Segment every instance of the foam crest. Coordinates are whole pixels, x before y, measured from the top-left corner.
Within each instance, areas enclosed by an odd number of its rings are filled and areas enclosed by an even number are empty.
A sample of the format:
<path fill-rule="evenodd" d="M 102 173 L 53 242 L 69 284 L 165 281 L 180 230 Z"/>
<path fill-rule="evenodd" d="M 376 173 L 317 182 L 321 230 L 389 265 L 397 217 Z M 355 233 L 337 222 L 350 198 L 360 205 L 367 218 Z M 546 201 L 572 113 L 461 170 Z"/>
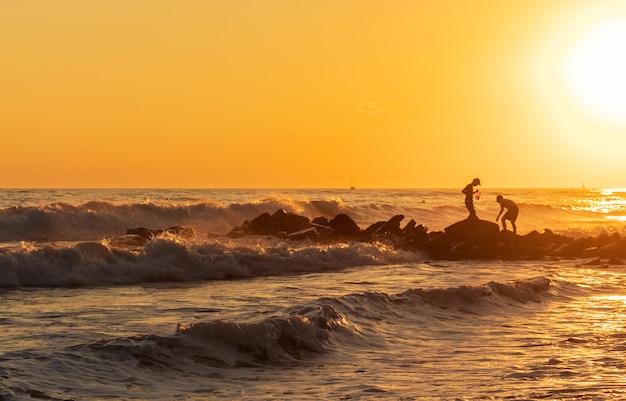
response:
<path fill-rule="evenodd" d="M 215 202 L 205 202 L 189 204 L 146 203 L 116 204 L 100 201 L 92 201 L 76 206 L 65 203 L 55 203 L 38 207 L 12 207 L 0 210 L 0 241 L 74 241 L 95 240 L 107 237 L 124 234 L 128 228 L 140 227 L 163 228 L 174 226 L 191 226 L 203 233 L 211 232 L 226 233 L 236 226 L 265 212 L 281 209 L 291 212 L 298 212 L 313 218 L 319 216 L 332 217 L 344 211 L 343 205 L 338 201 L 300 201 L 270 199 L 246 203 L 235 203 L 225 206 Z"/>
<path fill-rule="evenodd" d="M 326 304 L 315 309 L 308 310 L 305 314 L 297 314 L 290 316 L 273 318 L 253 323 L 238 323 L 219 321 L 193 324 L 186 326 L 178 325 L 177 332 L 190 336 L 205 343 L 223 343 L 252 354 L 255 359 L 268 362 L 276 362 L 294 358 L 298 359 L 311 354 L 326 352 L 330 342 L 329 332 L 340 326 L 346 327 L 347 323 L 344 317 L 330 304 Z"/>
<path fill-rule="evenodd" d="M 317 355 L 335 351 L 344 347 L 380 348 L 385 346 L 384 326 L 379 322 L 392 322 L 404 325 L 412 325 L 418 320 L 425 324 L 469 317 L 477 313 L 491 313 L 497 308 L 506 308 L 513 313 L 516 304 L 522 307 L 528 302 L 537 303 L 546 297 L 554 283 L 543 276 L 509 283 L 492 282 L 478 286 L 462 286 L 445 289 L 414 289 L 392 295 L 380 292 L 366 292 L 359 294 L 351 294 L 337 298 L 321 298 L 311 304 L 289 307 L 271 317 L 241 322 L 218 320 L 177 325 L 175 333 L 170 336 L 148 335 L 102 341 L 73 348 L 90 350 L 104 359 L 118 361 L 134 360 L 145 367 L 176 369 L 193 369 L 196 373 L 198 365 L 213 368 L 247 367 L 265 365 L 286 365 L 297 364 Z"/>
<path fill-rule="evenodd" d="M 290 364 L 315 355 L 329 351 L 331 343 L 330 332 L 337 330 L 349 330 L 345 319 L 332 305 L 326 304 L 308 310 L 304 313 L 266 319 L 258 322 L 240 323 L 223 321 L 203 322 L 185 326 L 178 323 L 175 335 L 171 336 L 148 335 L 102 341 L 72 348 L 78 350 L 89 349 L 104 359 L 120 361 L 135 360 L 143 366 L 152 367 L 178 369 L 189 367 L 189 363 L 221 368 L 254 366 L 260 364 Z"/>
<path fill-rule="evenodd" d="M 366 243 L 300 246 L 275 239 L 257 238 L 248 242 L 223 239 L 200 243 L 186 243 L 182 238 L 157 238 L 138 250 L 109 247 L 105 242 L 84 242 L 69 246 L 57 247 L 52 245 L 24 247 L 11 252 L 0 253 L 0 287 L 38 286 L 51 287 L 69 287 L 103 285 L 119 285 L 164 282 L 187 282 L 337 271 L 350 267 L 417 261 L 421 257 L 415 253 L 397 252 L 382 245 Z"/>
<path fill-rule="evenodd" d="M 449 288 L 419 289 L 411 289 L 399 294 L 389 294 L 377 292 L 368 292 L 348 295 L 339 300 L 332 300 L 333 304 L 350 319 L 363 322 L 394 318 L 400 321 L 407 319 L 428 319 L 442 312 L 448 314 L 453 313 L 459 316 L 477 313 L 489 313 L 497 308 L 509 308 L 513 305 L 522 306 L 528 302 L 537 303 L 549 294 L 549 290 L 552 286 L 552 282 L 543 276 L 531 279 L 507 283 L 492 282 L 478 286 L 462 286 Z"/>
<path fill-rule="evenodd" d="M 491 282 L 487 284 L 479 286 L 463 286 L 445 289 L 428 289 L 430 290 L 416 289 L 410 290 L 400 295 L 400 297 L 405 297 L 414 301 L 428 304 L 440 308 L 448 308 L 453 307 L 465 309 L 472 308 L 480 308 L 486 304 L 488 307 L 500 305 L 508 305 L 510 300 L 523 304 L 529 302 L 540 302 L 543 294 L 545 294 L 551 285 L 551 281 L 544 277 L 538 277 L 532 279 L 507 283 Z"/>

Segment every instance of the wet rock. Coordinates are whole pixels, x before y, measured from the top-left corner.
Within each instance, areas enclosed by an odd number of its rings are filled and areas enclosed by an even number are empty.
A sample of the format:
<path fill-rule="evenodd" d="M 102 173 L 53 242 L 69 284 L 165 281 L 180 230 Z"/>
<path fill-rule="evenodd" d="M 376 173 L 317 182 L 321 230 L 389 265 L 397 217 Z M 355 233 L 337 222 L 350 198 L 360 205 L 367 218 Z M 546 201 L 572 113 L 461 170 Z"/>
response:
<path fill-rule="evenodd" d="M 444 231 L 450 240 L 454 241 L 461 240 L 465 240 L 471 237 L 478 237 L 486 239 L 495 239 L 499 232 L 499 226 L 495 223 L 478 219 L 467 219 L 455 223 L 445 228 Z"/>
<path fill-rule="evenodd" d="M 148 242 L 165 233 L 179 236 L 183 238 L 191 238 L 195 237 L 195 232 L 193 228 L 181 226 L 174 226 L 164 230 L 160 229 L 151 229 L 143 227 L 126 229 L 126 235 L 122 236 L 118 236 L 110 240 L 111 244 L 118 246 L 143 246 Z"/>
<path fill-rule="evenodd" d="M 133 228 L 127 229 L 126 234 L 129 235 L 136 235 L 144 238 L 148 240 L 150 240 L 159 235 L 164 231 L 162 230 L 157 230 L 149 229 L 144 227 L 140 227 L 138 228 Z"/>
<path fill-rule="evenodd" d="M 626 258 L 626 239 L 620 239 L 608 243 L 598 248 L 597 248 L 596 252 L 599 257 L 606 258 Z"/>
<path fill-rule="evenodd" d="M 499 225 L 493 222 L 477 219 L 468 219 L 457 222 L 438 232 L 429 232 L 426 227 L 411 220 L 402 228 L 403 215 L 396 215 L 385 221 L 377 222 L 362 230 L 348 214 L 339 214 L 329 220 L 320 216 L 311 221 L 305 217 L 279 210 L 272 215 L 264 213 L 249 221 L 245 221 L 241 227 L 235 227 L 229 234 L 232 238 L 248 235 L 272 235 L 292 240 L 306 240 L 321 242 L 341 240 L 368 242 L 385 242 L 399 249 L 416 252 L 420 252 L 433 259 L 448 260 L 471 259 L 534 259 L 562 257 L 575 258 L 611 258 L 617 261 L 626 257 L 626 239 L 622 239 L 617 235 L 603 235 L 593 238 L 584 238 L 576 239 L 556 234 L 547 228 L 541 233 L 534 231 L 522 236 L 509 231 L 500 231 Z"/>
<path fill-rule="evenodd" d="M 244 222 L 244 226 L 243 224 L 242 227 L 249 235 L 269 235 L 276 231 L 272 220 L 272 216 L 268 213 L 264 213 L 252 219 L 250 222 Z"/>
<path fill-rule="evenodd" d="M 324 226 L 329 226 L 329 222 L 327 218 L 325 217 L 317 217 L 311 221 L 311 224 L 315 225 Z"/>
<path fill-rule="evenodd" d="M 249 222 L 244 222 L 241 227 L 234 229 L 229 235 L 233 237 L 244 235 L 274 235 L 285 236 L 311 227 L 309 218 L 291 213 L 286 213 L 283 209 L 279 209 L 274 214 L 264 213 L 256 217 Z"/>
<path fill-rule="evenodd" d="M 318 233 L 316 228 L 315 227 L 311 227 L 299 231 L 288 234 L 287 233 L 287 238 L 294 240 L 306 240 L 304 239 L 314 240 L 318 238 Z"/>
<path fill-rule="evenodd" d="M 371 225 L 363 231 L 362 236 L 362 240 L 377 240 L 392 239 L 401 235 L 404 231 L 400 228 L 400 224 L 404 217 L 403 215 L 397 215 L 386 221 L 382 221 L 375 223 Z"/>
<path fill-rule="evenodd" d="M 346 214 L 337 214 L 334 218 L 330 220 L 328 224 L 333 230 L 332 234 L 334 237 L 347 238 L 357 238 L 361 234 L 361 230 L 354 220 Z"/>
<path fill-rule="evenodd" d="M 400 222 L 404 219 L 404 215 L 395 215 L 381 226 L 376 234 L 380 234 L 385 235 L 389 234 L 398 235 L 402 234 L 402 230 L 400 227 Z"/>
<path fill-rule="evenodd" d="M 109 242 L 111 246 L 122 247 L 140 247 L 146 245 L 151 239 L 144 236 L 136 234 L 127 234 L 112 238 Z"/>
<path fill-rule="evenodd" d="M 176 226 L 168 228 L 165 231 L 171 234 L 176 235 L 183 238 L 193 238 L 196 236 L 195 231 L 194 229 L 190 227 L 179 226 Z"/>
<path fill-rule="evenodd" d="M 580 238 L 568 243 L 561 246 L 559 248 L 552 252 L 553 255 L 565 257 L 582 257 L 585 250 L 593 246 L 593 242 L 591 238 Z"/>

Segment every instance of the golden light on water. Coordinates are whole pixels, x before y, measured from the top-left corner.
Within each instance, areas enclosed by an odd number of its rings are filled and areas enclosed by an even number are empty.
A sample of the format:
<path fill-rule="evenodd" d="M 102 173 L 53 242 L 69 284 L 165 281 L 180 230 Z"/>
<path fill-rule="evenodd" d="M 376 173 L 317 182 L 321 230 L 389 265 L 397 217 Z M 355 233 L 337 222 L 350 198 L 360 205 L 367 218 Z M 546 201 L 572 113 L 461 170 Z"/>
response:
<path fill-rule="evenodd" d="M 585 298 L 581 298 L 576 301 L 569 304 L 566 309 L 575 316 L 577 321 L 586 321 L 588 325 L 588 330 L 591 330 L 598 339 L 602 339 L 605 335 L 612 336 L 616 333 L 623 332 L 626 327 L 626 294 L 616 294 L 607 295 L 596 295 Z M 601 274 L 602 278 L 597 277 L 588 279 L 588 283 L 592 286 L 605 284 L 607 279 L 608 281 L 618 280 L 620 274 L 608 272 L 607 274 Z M 576 327 L 576 321 L 571 321 L 572 325 Z M 595 273 L 590 270 L 590 274 Z"/>
<path fill-rule="evenodd" d="M 572 209 L 604 214 L 606 219 L 618 221 L 626 221 L 626 197 L 624 196 L 626 193 L 626 188 L 603 188 L 605 189 L 594 190 L 590 190 L 586 197 L 584 196 L 575 201 L 575 205 Z"/>
<path fill-rule="evenodd" d="M 599 298 L 603 298 L 612 301 L 620 301 L 624 303 L 626 306 L 626 295 L 608 295 L 610 296 L 598 297 Z"/>
<path fill-rule="evenodd" d="M 601 189 L 600 192 L 603 195 L 612 195 L 616 193 L 626 193 L 626 187 L 622 187 L 624 188 L 609 188 Z"/>
<path fill-rule="evenodd" d="M 590 312 L 597 315 L 593 318 L 597 322 L 596 326 L 600 331 L 612 334 L 624 331 L 626 324 L 626 295 L 616 294 L 615 295 L 595 296 L 589 300 L 589 308 Z"/>

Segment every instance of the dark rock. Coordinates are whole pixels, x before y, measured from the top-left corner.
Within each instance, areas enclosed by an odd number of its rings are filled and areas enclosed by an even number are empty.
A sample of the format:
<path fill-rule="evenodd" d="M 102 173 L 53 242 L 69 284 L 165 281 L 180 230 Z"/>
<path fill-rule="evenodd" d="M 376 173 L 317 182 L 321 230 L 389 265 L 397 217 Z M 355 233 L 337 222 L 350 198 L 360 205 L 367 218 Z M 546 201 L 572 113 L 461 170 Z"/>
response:
<path fill-rule="evenodd" d="M 584 251 L 592 246 L 593 242 L 591 238 L 580 238 L 582 239 L 577 239 L 569 243 L 563 245 L 559 247 L 559 248 L 552 252 L 553 255 L 567 257 L 582 257 Z"/>
<path fill-rule="evenodd" d="M 413 219 L 411 219 L 405 226 L 402 230 L 403 233 L 409 233 L 415 228 L 417 224 L 415 220 Z"/>
<path fill-rule="evenodd" d="M 302 230 L 311 227 L 309 218 L 292 213 L 286 213 L 279 218 L 276 224 L 285 231 L 290 233 Z"/>
<path fill-rule="evenodd" d="M 171 234 L 173 234 L 183 238 L 194 238 L 196 234 L 194 229 L 190 227 L 179 226 L 175 226 L 173 227 L 167 228 L 165 231 Z"/>
<path fill-rule="evenodd" d="M 401 221 L 404 219 L 404 215 L 396 215 L 390 219 L 378 230 L 377 234 L 391 234 L 398 235 L 402 234 L 402 230 L 400 226 Z"/>
<path fill-rule="evenodd" d="M 424 247 L 424 249 L 429 256 L 438 259 L 444 259 L 448 256 L 453 244 L 452 242 L 446 240 L 446 236 L 444 232 L 439 231 L 429 233 L 427 242 Z M 454 258 L 449 259 L 454 260 L 458 258 L 458 254 Z"/>
<path fill-rule="evenodd" d="M 365 230 L 361 230 L 354 220 L 346 214 L 339 214 L 330 220 L 320 216 L 311 221 L 305 217 L 286 212 L 281 209 L 272 215 L 264 213 L 232 230 L 228 235 L 235 238 L 247 235 L 273 235 L 291 240 L 307 240 L 321 242 L 340 240 L 363 241 L 383 241 L 399 249 L 423 253 L 434 259 L 454 260 L 463 259 L 539 259 L 549 257 L 577 257 L 592 258 L 594 262 L 600 258 L 611 258 L 615 264 L 621 263 L 620 258 L 626 258 L 626 239 L 621 239 L 618 234 L 608 235 L 604 234 L 597 237 L 576 239 L 556 234 L 547 228 L 541 233 L 534 231 L 522 236 L 506 230 L 500 231 L 499 225 L 493 222 L 477 219 L 468 219 L 457 222 L 447 227 L 442 231 L 429 233 L 427 228 L 411 219 L 402 229 L 403 214 L 394 216 L 387 221 L 381 221 L 371 225 Z"/>
<path fill-rule="evenodd" d="M 343 238 L 348 238 L 352 237 L 354 238 L 361 234 L 361 230 L 354 220 L 346 214 L 339 214 L 329 221 L 329 225 L 333 230 L 333 235 Z"/>
<path fill-rule="evenodd" d="M 192 227 L 174 226 L 165 230 L 157 229 L 151 229 L 143 227 L 127 229 L 125 236 L 119 236 L 110 241 L 115 245 L 122 246 L 122 245 L 131 246 L 142 246 L 165 232 L 185 238 L 191 238 L 195 237 L 195 232 Z"/>
<path fill-rule="evenodd" d="M 517 255 L 522 258 L 529 259 L 537 259 L 552 254 L 555 250 L 563 245 L 572 241 L 573 239 L 553 233 L 550 229 L 545 229 L 543 233 L 533 231 L 520 238 L 521 240 L 517 247 Z"/>
<path fill-rule="evenodd" d="M 272 234 L 275 230 L 272 221 L 272 216 L 268 213 L 263 213 L 250 221 L 245 227 L 246 231 L 251 235 L 268 235 Z"/>
<path fill-rule="evenodd" d="M 268 213 L 264 213 L 254 218 L 245 228 L 242 224 L 242 228 L 251 235 L 257 235 L 288 234 L 302 230 L 310 227 L 310 221 L 307 217 L 301 216 L 291 213 L 287 213 L 282 209 L 278 209 L 272 216 Z"/>
<path fill-rule="evenodd" d="M 146 239 L 150 240 L 159 235 L 164 231 L 160 230 L 155 230 L 142 227 L 138 227 L 140 228 L 135 228 L 127 229 L 126 234 L 129 235 L 137 235 Z"/>
<path fill-rule="evenodd" d="M 186 238 L 191 238 L 195 237 L 195 232 L 193 228 L 181 226 L 176 226 L 165 229 L 167 230 L 155 229 L 150 229 L 143 227 L 127 229 L 126 234 L 129 235 L 136 235 L 144 238 L 148 240 L 151 240 L 165 232 L 176 235 Z"/>
<path fill-rule="evenodd" d="M 499 226 L 495 223 L 478 219 L 466 219 L 453 224 L 445 228 L 444 231 L 450 240 L 456 241 L 457 240 L 464 240 L 472 237 L 495 238 L 499 232 Z"/>
<path fill-rule="evenodd" d="M 311 224 L 323 226 L 329 226 L 329 222 L 327 218 L 325 217 L 317 217 L 311 221 Z"/>
<path fill-rule="evenodd" d="M 318 233 L 315 227 L 311 227 L 295 232 L 291 233 L 287 235 L 287 238 L 294 240 L 303 240 L 307 239 L 312 240 L 316 239 L 318 237 Z"/>
<path fill-rule="evenodd" d="M 626 258 L 626 239 L 621 239 L 608 243 L 598 248 L 596 252 L 599 257 L 608 258 Z"/>
<path fill-rule="evenodd" d="M 595 246 L 599 248 L 603 246 L 613 242 L 620 241 L 621 239 L 619 233 L 615 233 L 611 235 L 599 235 L 595 240 Z"/>
<path fill-rule="evenodd" d="M 400 214 L 392 217 L 378 230 L 378 234 L 393 234 L 398 235 L 402 234 L 402 230 L 400 227 L 400 223 L 404 220 L 404 216 Z"/>
<path fill-rule="evenodd" d="M 147 244 L 150 240 L 150 238 L 147 238 L 141 235 L 135 234 L 128 234 L 119 236 L 112 238 L 109 242 L 111 246 L 124 247 L 128 247 L 143 246 Z"/>
<path fill-rule="evenodd" d="M 373 224 L 366 228 L 362 233 L 362 237 L 366 240 L 370 239 L 388 222 L 382 221 Z"/>
<path fill-rule="evenodd" d="M 416 226 L 412 225 L 413 219 L 403 230 L 403 233 L 397 242 L 398 249 L 417 251 L 423 250 L 428 240 L 428 235 L 427 228 L 421 224 Z"/>
<path fill-rule="evenodd" d="M 413 238 L 418 239 L 426 240 L 428 236 L 428 232 L 427 227 L 426 227 L 421 224 L 420 224 L 409 230 L 405 228 L 404 230 L 405 234 Z"/>
<path fill-rule="evenodd" d="M 603 263 L 601 259 L 600 258 L 596 258 L 592 260 L 585 263 L 583 264 L 586 266 L 594 266 L 603 265 Z"/>
<path fill-rule="evenodd" d="M 376 222 L 363 231 L 362 238 L 364 240 L 394 240 L 403 234 L 403 230 L 400 228 L 400 224 L 404 217 L 403 215 L 397 215 L 386 221 Z"/>

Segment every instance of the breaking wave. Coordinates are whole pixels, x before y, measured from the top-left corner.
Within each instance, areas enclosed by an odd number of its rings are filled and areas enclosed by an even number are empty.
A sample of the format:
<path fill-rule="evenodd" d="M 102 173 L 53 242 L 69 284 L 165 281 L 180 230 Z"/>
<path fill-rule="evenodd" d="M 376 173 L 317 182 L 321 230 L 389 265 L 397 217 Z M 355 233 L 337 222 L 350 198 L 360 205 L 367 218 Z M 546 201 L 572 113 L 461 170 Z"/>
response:
<path fill-rule="evenodd" d="M 539 303 L 551 295 L 550 290 L 556 285 L 544 276 L 530 279 L 509 283 L 492 282 L 479 286 L 463 286 L 445 289 L 412 289 L 399 294 L 372 293 L 350 294 L 340 298 L 321 298 L 315 304 L 289 307 L 282 315 L 249 322 L 236 322 L 219 320 L 177 325 L 175 334 L 171 336 L 150 335 L 102 341 L 75 348 L 87 348 L 108 360 L 138 360 L 143 366 L 179 368 L 191 363 L 220 368 L 256 366 L 260 364 L 287 365 L 300 362 L 345 346 L 359 346 L 364 348 L 385 346 L 379 333 L 384 322 L 401 325 L 418 320 L 442 320 L 442 313 L 460 318 L 489 313 L 505 308 L 511 313 L 529 303 Z"/>
<path fill-rule="evenodd" d="M 47 287 L 68 287 L 135 284 L 165 282 L 191 282 L 205 280 L 218 280 L 337 271 L 351 267 L 420 261 L 421 256 L 414 253 L 396 251 L 380 244 L 355 243 L 349 244 L 315 245 L 291 243 L 272 238 L 256 238 L 249 240 L 232 241 L 224 239 L 196 244 L 188 244 L 181 240 L 158 238 L 138 249 L 127 249 L 112 247 L 100 242 L 85 242 L 65 247 L 56 247 L 52 245 L 31 248 L 26 245 L 18 251 L 0 253 L 0 287 L 42 286 Z"/>

